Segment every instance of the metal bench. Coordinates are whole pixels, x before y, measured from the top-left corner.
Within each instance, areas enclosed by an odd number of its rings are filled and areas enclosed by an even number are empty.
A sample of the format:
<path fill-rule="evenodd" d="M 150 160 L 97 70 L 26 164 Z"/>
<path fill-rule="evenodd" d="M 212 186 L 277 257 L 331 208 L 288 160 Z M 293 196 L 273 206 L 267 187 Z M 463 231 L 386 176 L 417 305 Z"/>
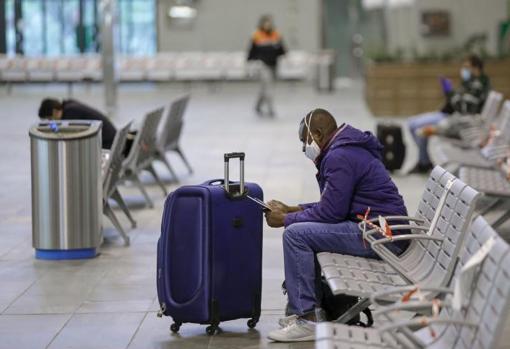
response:
<path fill-rule="evenodd" d="M 354 348 L 482 348 L 501 348 L 508 343 L 510 284 L 510 248 L 487 223 L 482 217 L 478 217 L 473 223 L 461 251 L 453 280 L 466 275 L 462 268 L 469 262 L 473 262 L 473 255 L 483 247 L 487 241 L 494 239 L 492 247 L 479 266 L 472 281 L 472 288 L 463 293 L 462 306 L 460 310 L 453 309 L 451 300 L 455 292 L 452 288 L 438 289 L 425 286 L 421 288 L 425 293 L 428 289 L 442 295 L 440 314 L 435 317 L 419 317 L 408 320 L 404 320 L 396 314 L 401 311 L 418 310 L 423 313 L 430 312 L 433 303 L 414 298 L 407 302 L 400 302 L 380 309 L 375 312 L 377 318 L 385 320 L 376 330 L 331 323 L 318 324 L 316 335 L 317 340 L 316 348 L 321 349 Z M 411 287 L 389 291 L 399 294 L 407 293 Z M 373 302 L 378 302 L 375 295 Z"/>
<path fill-rule="evenodd" d="M 445 286 L 450 281 L 460 247 L 472 218 L 476 202 L 480 194 L 441 168 L 437 166 L 432 172 L 421 200 L 416 217 L 387 217 L 389 221 L 407 219 L 414 223 L 408 225 L 402 224 L 392 225 L 393 229 L 411 229 L 412 233 L 394 237 L 394 240 L 411 240 L 409 248 L 400 256 L 392 255 L 382 251 L 383 242 L 388 242 L 386 238 L 371 241 L 371 245 L 378 246 L 374 250 L 384 260 L 377 260 L 331 253 L 319 253 L 317 257 L 324 275 L 333 294 L 345 294 L 360 297 L 360 301 L 336 321 L 344 323 L 348 321 L 363 309 L 370 305 L 370 297 L 375 293 L 397 286 L 422 283 L 437 287 Z M 388 303 L 396 300 L 388 298 Z"/>
<path fill-rule="evenodd" d="M 510 200 L 510 183 L 503 173 L 499 170 L 495 169 L 484 169 L 469 167 L 462 167 L 459 171 L 459 177 L 465 182 L 477 190 L 483 193 L 488 197 L 493 199 L 491 203 L 485 206 L 483 210 L 480 211 L 480 214 L 484 215 L 494 209 L 503 205 Z M 505 212 L 492 223 L 492 227 L 497 228 L 510 218 L 510 212 Z"/>
<path fill-rule="evenodd" d="M 153 160 L 156 147 L 156 136 L 159 123 L 163 114 L 164 108 L 159 108 L 145 115 L 140 129 L 137 133 L 130 151 L 123 163 L 123 167 L 121 179 L 131 181 L 138 187 L 145 199 L 147 204 L 151 208 L 155 207 L 141 181 L 139 175 L 144 170 L 149 172 L 154 178 L 166 197 L 167 193 L 166 188 L 160 179 L 152 165 Z"/>
<path fill-rule="evenodd" d="M 129 245 L 130 241 L 125 231 L 122 227 L 109 203 L 110 198 L 114 200 L 127 216 L 131 223 L 133 228 L 136 227 L 136 223 L 130 213 L 128 208 L 118 190 L 117 186 L 122 168 L 122 163 L 124 160 L 123 152 L 125 147 L 127 136 L 131 123 L 131 122 L 117 132 L 111 149 L 110 156 L 105 167 L 103 178 L 103 212 L 110 220 L 122 237 L 124 239 L 125 245 Z"/>
<path fill-rule="evenodd" d="M 184 122 L 183 118 L 190 96 L 189 94 L 176 99 L 170 104 L 166 118 L 161 131 L 158 135 L 154 156 L 154 160 L 160 161 L 164 163 L 172 176 L 178 182 L 178 178 L 166 157 L 166 153 L 170 151 L 175 151 L 180 157 L 191 174 L 193 170 L 183 152 L 179 142 Z"/>
<path fill-rule="evenodd" d="M 467 149 L 462 147 L 457 146 L 453 143 L 444 142 L 439 145 L 434 146 L 431 150 L 434 154 L 434 162 L 440 165 L 445 165 L 454 172 L 457 172 L 460 166 L 467 166 L 485 168 L 491 168 L 495 166 L 496 160 L 506 155 L 508 149 L 508 145 L 510 141 L 510 101 L 506 101 L 502 107 L 500 115 L 500 121 L 497 130 L 488 131 L 496 134 L 490 143 L 481 148 L 479 146 L 481 138 L 478 141 L 478 145 L 472 148 Z M 482 139 L 487 140 L 489 136 Z"/>

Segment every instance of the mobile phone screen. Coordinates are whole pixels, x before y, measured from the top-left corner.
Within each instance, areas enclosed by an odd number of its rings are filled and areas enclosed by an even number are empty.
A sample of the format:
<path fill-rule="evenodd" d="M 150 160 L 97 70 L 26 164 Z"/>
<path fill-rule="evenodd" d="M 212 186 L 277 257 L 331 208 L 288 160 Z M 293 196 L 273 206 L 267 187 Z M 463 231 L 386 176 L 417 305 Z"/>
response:
<path fill-rule="evenodd" d="M 253 201 L 259 205 L 265 210 L 267 210 L 272 211 L 271 207 L 270 207 L 265 203 L 261 200 L 257 198 L 252 197 L 248 195 L 247 196 L 248 198 Z"/>

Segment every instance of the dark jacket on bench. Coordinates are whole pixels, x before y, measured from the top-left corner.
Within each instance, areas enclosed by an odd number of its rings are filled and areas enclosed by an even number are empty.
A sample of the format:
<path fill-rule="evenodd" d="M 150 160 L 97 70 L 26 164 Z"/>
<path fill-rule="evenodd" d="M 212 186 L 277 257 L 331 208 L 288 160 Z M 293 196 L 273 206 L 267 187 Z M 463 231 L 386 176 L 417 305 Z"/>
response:
<path fill-rule="evenodd" d="M 115 126 L 110 122 L 108 118 L 99 111 L 93 108 L 75 100 L 70 99 L 68 100 L 64 100 L 63 103 L 62 119 L 68 119 L 95 120 L 102 121 L 102 149 L 111 149 L 116 132 Z"/>
<path fill-rule="evenodd" d="M 461 86 L 457 91 L 451 92 L 447 95 L 447 102 L 445 106 L 442 110 L 443 113 L 449 114 L 458 113 L 462 115 L 472 115 L 480 113 L 491 88 L 489 78 L 484 73 L 479 77 L 473 77 L 467 81 L 463 81 Z"/>

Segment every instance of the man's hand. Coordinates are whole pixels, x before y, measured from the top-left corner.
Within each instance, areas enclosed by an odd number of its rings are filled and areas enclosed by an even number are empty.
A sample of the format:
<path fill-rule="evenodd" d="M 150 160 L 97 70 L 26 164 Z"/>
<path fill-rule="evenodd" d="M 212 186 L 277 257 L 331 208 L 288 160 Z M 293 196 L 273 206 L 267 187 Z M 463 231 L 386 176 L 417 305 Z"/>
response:
<path fill-rule="evenodd" d="M 426 138 L 431 136 L 437 134 L 437 127 L 433 126 L 425 126 L 418 130 L 417 134 L 422 137 L 424 137 Z"/>
<path fill-rule="evenodd" d="M 276 200 L 272 200 L 267 203 L 271 208 L 273 212 L 274 211 L 285 213 L 291 213 L 300 211 L 303 209 L 299 206 L 289 206 L 280 201 Z"/>
<path fill-rule="evenodd" d="M 267 203 L 271 208 L 274 211 L 276 211 L 284 213 L 288 213 L 289 211 L 289 206 L 288 206 L 282 202 L 277 200 L 272 200 Z"/>
<path fill-rule="evenodd" d="M 280 211 L 274 210 L 275 211 L 270 211 L 265 213 L 265 216 L 267 224 L 271 227 L 276 228 L 284 226 L 285 215 L 286 214 Z"/>

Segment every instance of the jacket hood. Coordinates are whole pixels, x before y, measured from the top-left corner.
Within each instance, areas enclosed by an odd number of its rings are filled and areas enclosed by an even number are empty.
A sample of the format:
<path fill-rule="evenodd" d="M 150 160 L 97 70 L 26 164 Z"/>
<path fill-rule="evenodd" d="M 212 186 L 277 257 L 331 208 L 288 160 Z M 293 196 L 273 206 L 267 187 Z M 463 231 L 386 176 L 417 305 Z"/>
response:
<path fill-rule="evenodd" d="M 327 147 L 323 149 L 318 160 L 320 161 L 329 151 L 345 146 L 356 146 L 361 147 L 365 149 L 370 152 L 373 156 L 379 159 L 382 159 L 382 153 L 383 147 L 376 137 L 372 133 L 368 131 L 362 131 L 355 128 L 349 125 L 346 125 L 343 130 L 332 139 Z"/>

